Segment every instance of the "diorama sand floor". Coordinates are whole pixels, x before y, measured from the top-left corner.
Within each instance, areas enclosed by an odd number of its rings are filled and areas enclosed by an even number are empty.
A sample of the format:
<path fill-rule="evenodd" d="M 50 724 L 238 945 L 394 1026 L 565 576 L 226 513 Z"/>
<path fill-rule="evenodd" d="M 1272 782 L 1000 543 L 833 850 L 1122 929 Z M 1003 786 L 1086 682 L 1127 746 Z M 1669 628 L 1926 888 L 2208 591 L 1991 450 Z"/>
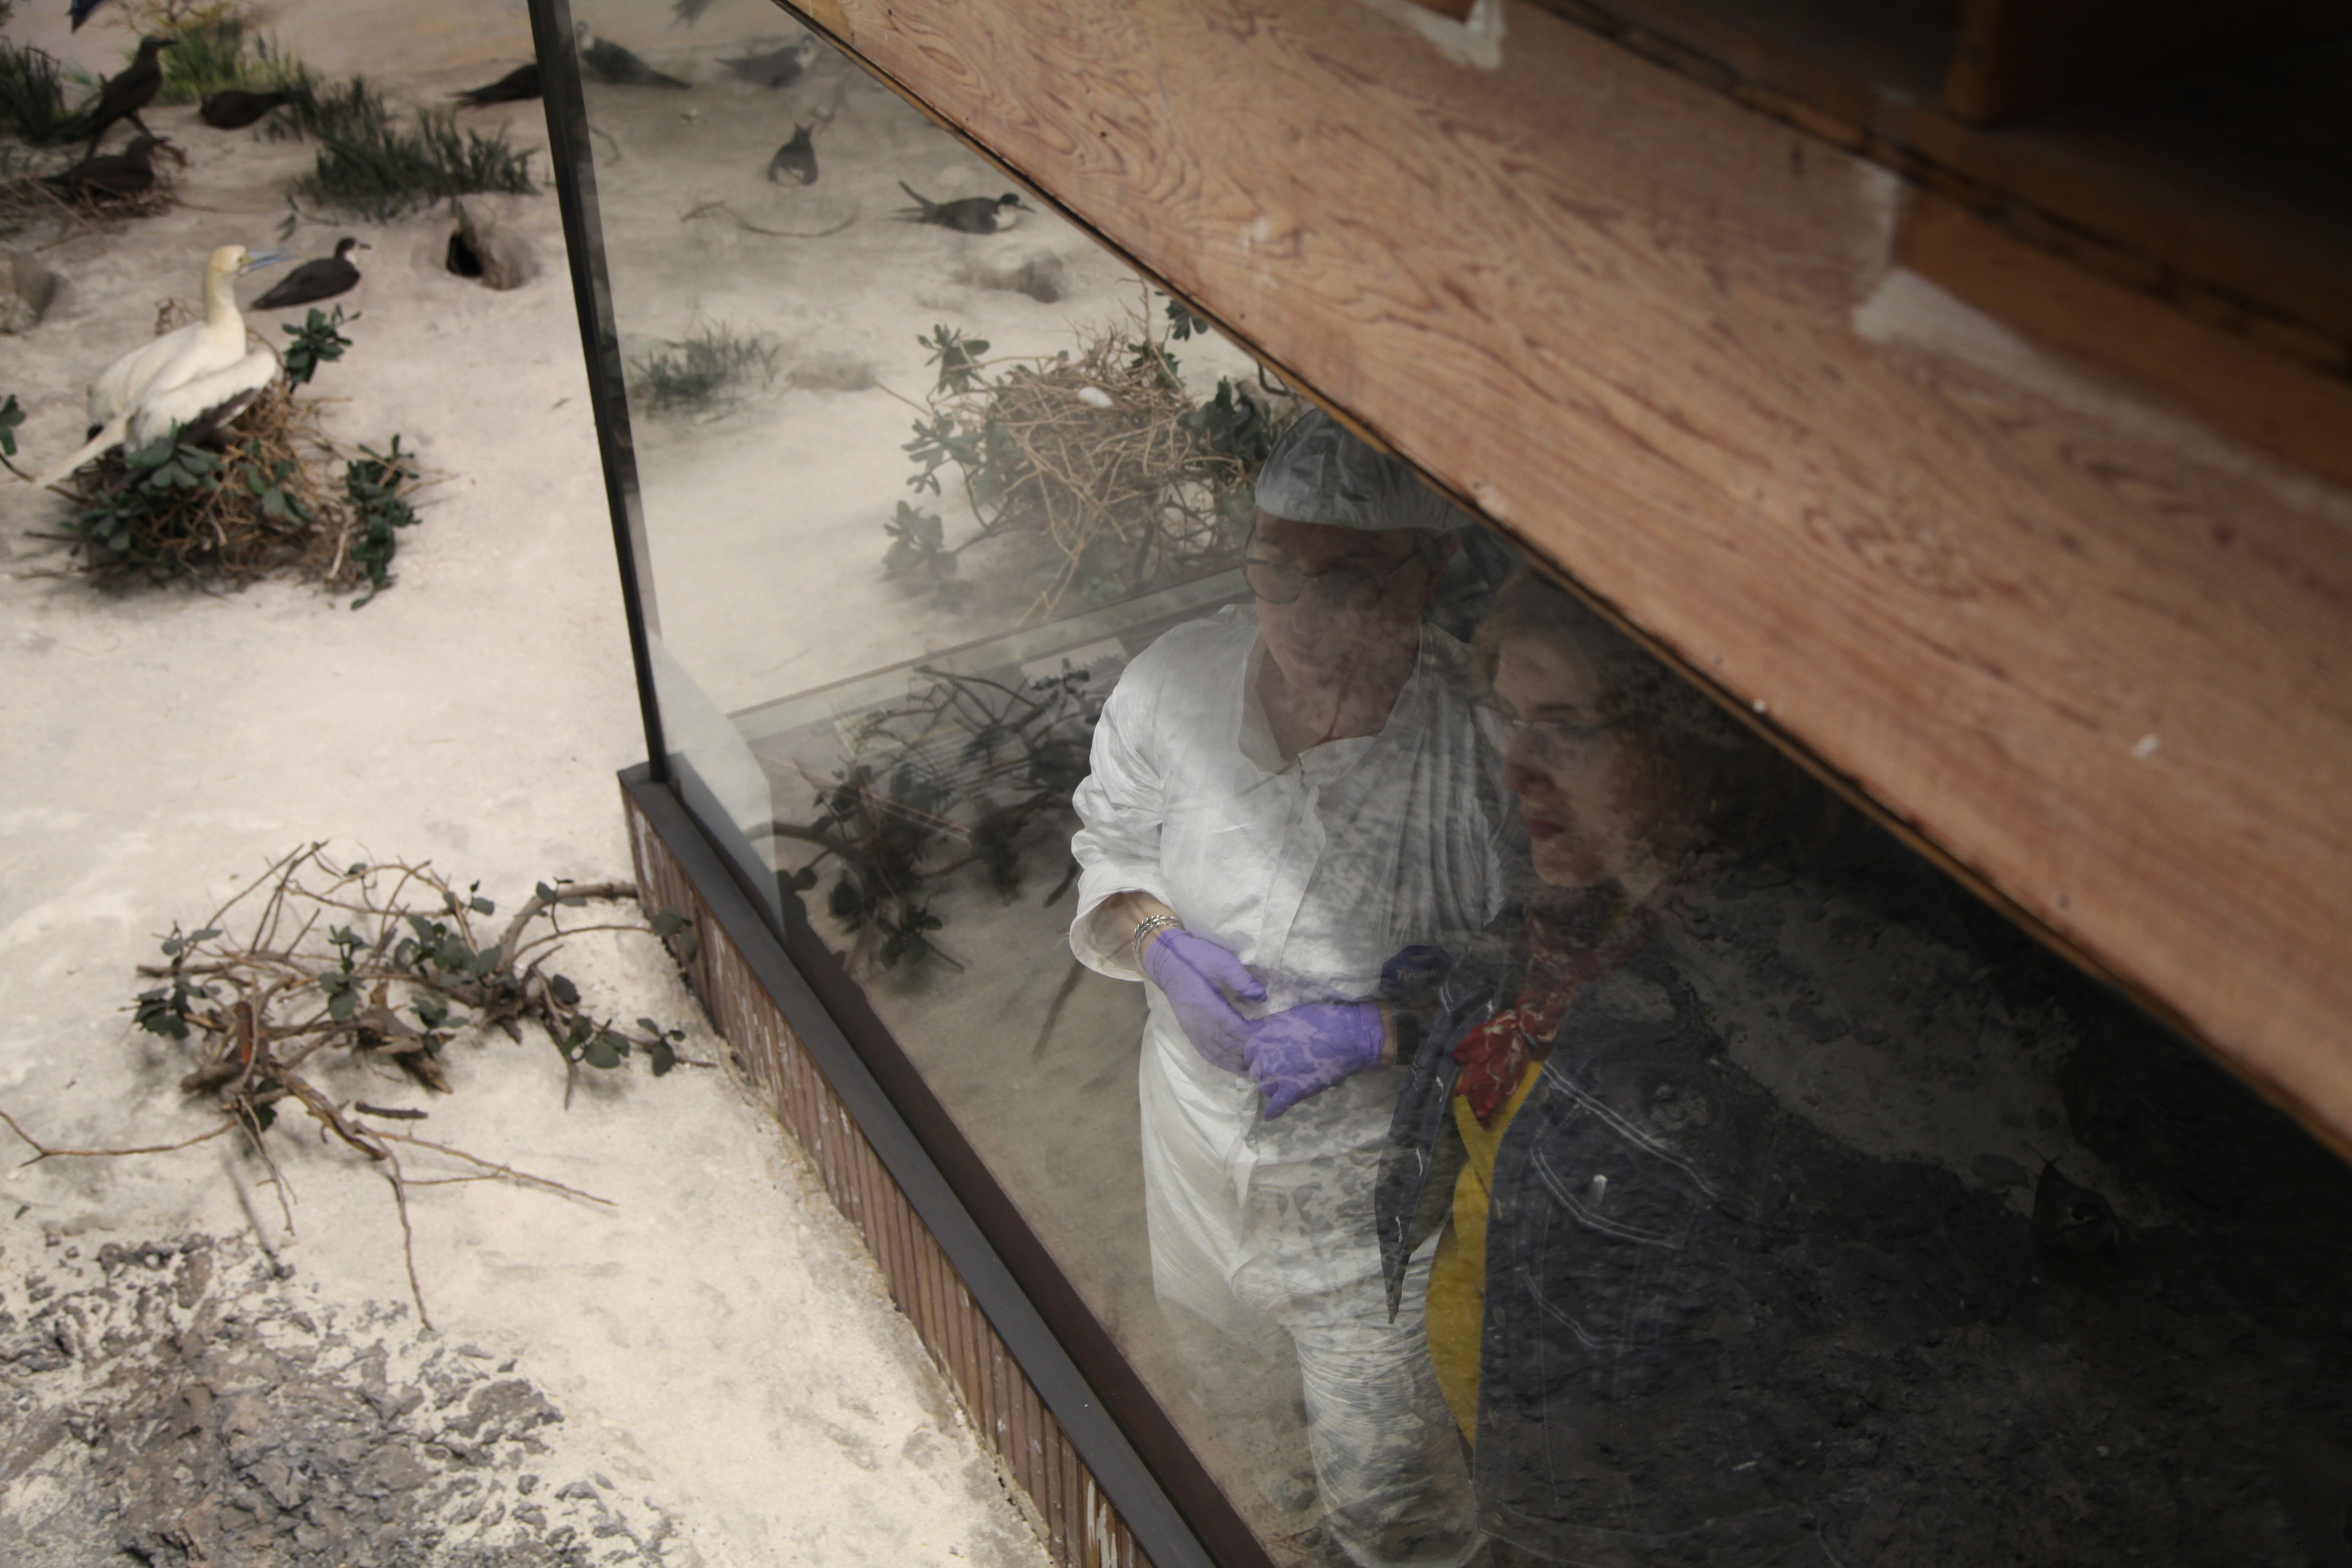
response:
<path fill-rule="evenodd" d="M 547 1042 L 461 1041 L 446 1099 L 377 1076 L 336 1082 L 337 1094 L 428 1109 L 427 1133 L 596 1194 L 614 1207 L 481 1184 L 419 1190 L 411 1207 L 429 1331 L 415 1321 L 389 1189 L 372 1172 L 299 1134 L 278 1142 L 295 1226 L 286 1228 L 262 1168 L 222 1142 L 142 1159 L 7 1163 L 0 1196 L 0 1561 L 84 1564 L 131 1540 L 163 1543 L 208 1505 L 293 1562 L 1041 1563 L 1043 1549 L 805 1163 L 721 1068 L 591 1076 L 572 1096 Z M 443 270 L 447 218 L 299 228 L 290 244 L 315 255 L 345 232 L 368 239 L 351 353 L 319 378 L 336 437 L 374 444 L 398 431 L 436 477 L 396 563 L 397 585 L 360 612 L 301 584 L 108 593 L 57 572 L 58 502 L 9 486 L 0 505 L 5 666 L 0 731 L 0 1105 L 48 1142 L 92 1148 L 172 1142 L 205 1127 L 175 1089 L 185 1065 L 123 1011 L 163 931 L 197 921 L 285 850 L 320 838 L 358 858 L 418 858 L 509 904 L 544 877 L 625 878 L 629 864 L 613 773 L 644 754 L 556 204 L 549 194 L 516 205 L 543 271 L 524 289 L 495 295 Z M 25 403 L 24 451 L 37 465 L 79 439 L 83 384 L 151 331 L 158 300 L 192 296 L 204 256 L 218 243 L 271 244 L 303 147 L 203 128 L 186 107 L 148 115 L 189 155 L 174 211 L 46 251 L 68 289 L 46 321 L 0 343 L 0 387 Z M 265 26 L 323 72 L 363 71 L 415 103 L 505 72 L 530 49 L 521 6 L 336 3 L 273 7 Z M 587 941 L 570 970 L 604 1011 L 677 1021 L 702 1061 L 722 1052 L 651 944 Z M 665 33 L 667 8 L 633 7 L 612 31 L 692 76 L 775 15 L 734 0 L 688 33 Z M 59 7 L 20 8 L 11 35 L 109 70 L 125 40 L 99 24 L 68 39 Z M 535 103 L 470 117 L 543 148 Z"/>

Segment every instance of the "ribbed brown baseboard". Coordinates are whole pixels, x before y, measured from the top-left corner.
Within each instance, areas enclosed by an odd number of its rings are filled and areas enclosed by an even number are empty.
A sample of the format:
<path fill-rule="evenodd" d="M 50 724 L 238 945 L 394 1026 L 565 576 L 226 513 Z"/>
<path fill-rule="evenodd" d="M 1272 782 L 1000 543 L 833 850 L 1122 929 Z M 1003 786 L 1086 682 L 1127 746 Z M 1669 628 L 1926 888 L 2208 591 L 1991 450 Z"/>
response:
<path fill-rule="evenodd" d="M 687 972 L 689 983 L 777 1121 L 806 1149 L 835 1205 L 861 1232 L 900 1308 L 960 1397 L 968 1415 L 1034 1502 L 1045 1524 L 1049 1553 L 1064 1568 L 1151 1568 L 1118 1514 L 910 1204 L 652 824 L 625 793 L 638 885 L 647 910 L 678 910 L 693 920 L 701 942 Z"/>

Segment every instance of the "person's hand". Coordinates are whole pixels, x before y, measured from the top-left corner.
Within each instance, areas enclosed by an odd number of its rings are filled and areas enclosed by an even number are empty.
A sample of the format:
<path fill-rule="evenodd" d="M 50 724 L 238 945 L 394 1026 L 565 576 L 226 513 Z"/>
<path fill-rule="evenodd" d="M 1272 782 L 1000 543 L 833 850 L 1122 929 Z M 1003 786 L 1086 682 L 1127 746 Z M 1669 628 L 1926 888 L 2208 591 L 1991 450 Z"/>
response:
<path fill-rule="evenodd" d="M 1173 926 L 1151 935 L 1140 960 L 1147 976 L 1166 996 L 1184 1034 L 1205 1061 L 1236 1075 L 1247 1069 L 1243 1047 L 1251 1024 L 1234 1006 L 1232 996 L 1254 1003 L 1265 1000 L 1265 988 L 1239 959 L 1225 949 Z"/>
<path fill-rule="evenodd" d="M 1276 1120 L 1300 1100 L 1380 1063 L 1387 1033 L 1381 1009 L 1376 1004 L 1314 1003 L 1290 1007 L 1249 1025 L 1244 1050 L 1249 1073 L 1265 1097 L 1265 1120 Z"/>

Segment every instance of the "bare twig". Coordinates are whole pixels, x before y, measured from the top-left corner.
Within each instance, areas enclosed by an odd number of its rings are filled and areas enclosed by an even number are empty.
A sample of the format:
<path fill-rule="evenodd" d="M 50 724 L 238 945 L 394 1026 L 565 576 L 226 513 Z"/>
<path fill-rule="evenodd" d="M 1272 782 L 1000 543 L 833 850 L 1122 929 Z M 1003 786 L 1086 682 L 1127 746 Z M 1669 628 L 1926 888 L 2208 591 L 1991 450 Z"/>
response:
<path fill-rule="evenodd" d="M 233 1104 L 230 1112 L 233 1124 L 243 1133 L 268 1173 L 274 1192 L 281 1206 L 281 1219 L 289 1235 L 295 1234 L 296 1227 L 291 1207 L 290 1191 L 281 1171 L 262 1138 L 262 1128 L 252 1106 Z"/>
<path fill-rule="evenodd" d="M 209 1131 L 173 1143 L 118 1149 L 85 1149 L 46 1146 L 30 1134 L 8 1113 L 0 1110 L 0 1121 L 37 1152 L 32 1158 L 22 1163 L 26 1167 L 53 1157 L 83 1157 L 106 1158 L 172 1152 L 216 1138 L 235 1130 L 235 1124 L 227 1121 Z"/>
<path fill-rule="evenodd" d="M 383 1173 L 393 1191 L 403 1237 L 404 1259 L 413 1299 L 418 1310 L 420 1325 L 429 1331 L 433 1326 L 423 1299 L 415 1259 L 414 1234 L 410 1220 L 405 1190 L 397 1157 L 389 1151 L 384 1151 Z"/>
<path fill-rule="evenodd" d="M 1064 1009 L 1087 971 L 1083 963 L 1074 959 L 1068 970 L 1050 1002 L 1031 1053 L 1032 1061 L 1042 1059 L 1045 1047 Z"/>
<path fill-rule="evenodd" d="M 487 1160 L 454 1147 L 386 1129 L 370 1129 L 376 1137 L 429 1150 L 469 1163 L 494 1176 L 510 1180 L 523 1185 L 541 1187 L 607 1207 L 617 1207 L 612 1201 L 552 1180 L 530 1173 L 502 1163 Z"/>
<path fill-rule="evenodd" d="M 680 223 L 710 214 L 723 214 L 744 230 L 765 237 L 801 239 L 824 237 L 841 232 L 855 224 L 862 215 L 862 204 L 854 206 L 851 214 L 840 222 L 821 229 L 810 231 L 788 231 L 766 227 L 746 220 L 724 201 L 705 202 L 681 215 Z"/>
<path fill-rule="evenodd" d="M 140 1026 L 188 1046 L 197 1059 L 181 1082 L 184 1093 L 205 1096 L 222 1115 L 218 1126 L 181 1142 L 121 1149 L 72 1149 L 46 1146 L 2 1110 L 0 1121 L 36 1152 L 28 1163 L 51 1157 L 163 1154 L 236 1131 L 268 1170 L 289 1232 L 294 1228 L 289 1187 L 268 1138 L 281 1111 L 299 1105 L 322 1142 L 331 1140 L 374 1163 L 393 1187 L 401 1223 L 404 1264 L 421 1319 L 429 1324 L 416 1264 L 408 1186 L 499 1179 L 609 1206 L 609 1200 L 450 1145 L 389 1130 L 364 1118 L 413 1122 L 426 1113 L 356 1101 L 348 1114 L 310 1075 L 321 1052 L 341 1052 L 341 1059 L 394 1064 L 429 1089 L 449 1091 L 436 1053 L 461 1030 L 497 1027 L 520 1040 L 526 1021 L 545 1029 L 567 1061 L 567 1086 L 583 1063 L 604 1068 L 635 1053 L 650 1058 L 657 1075 L 681 1061 L 671 1042 L 682 1035 L 642 1019 L 650 1035 L 618 1030 L 583 1012 L 576 986 L 545 964 L 562 941 L 587 931 L 652 933 L 647 927 L 608 920 L 563 930 L 556 919 L 564 905 L 635 899 L 631 882 L 555 883 L 522 902 L 490 945 L 472 917 L 494 912 L 472 887 L 461 891 L 424 862 L 330 863 L 320 842 L 293 850 L 222 903 L 204 927 L 163 939 L 164 963 L 140 965 L 141 976 L 156 984 L 137 998 Z M 409 1182 L 394 1145 L 431 1151 L 473 1168 L 467 1174 Z M 226 922 L 242 908 L 249 926 L 242 939 L 226 933 Z"/>

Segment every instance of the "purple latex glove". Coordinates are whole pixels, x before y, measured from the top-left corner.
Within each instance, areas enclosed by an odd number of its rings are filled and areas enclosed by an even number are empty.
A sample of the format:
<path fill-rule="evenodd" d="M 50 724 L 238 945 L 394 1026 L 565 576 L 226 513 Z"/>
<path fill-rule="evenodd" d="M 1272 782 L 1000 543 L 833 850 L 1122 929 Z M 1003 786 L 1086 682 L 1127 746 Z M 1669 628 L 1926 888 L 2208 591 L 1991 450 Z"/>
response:
<path fill-rule="evenodd" d="M 1253 1003 L 1265 1000 L 1265 987 L 1240 960 L 1227 950 L 1173 926 L 1155 934 L 1145 948 L 1141 964 L 1150 980 L 1166 995 L 1184 1033 L 1204 1061 L 1236 1075 L 1248 1069 L 1243 1048 L 1251 1024 L 1234 1007 L 1227 993 Z"/>
<path fill-rule="evenodd" d="M 1250 1025 L 1244 1050 L 1248 1070 L 1265 1097 L 1265 1120 L 1276 1119 L 1297 1103 L 1364 1069 L 1379 1065 L 1386 1036 L 1381 1008 L 1375 1004 L 1316 1003 L 1289 1007 Z"/>

